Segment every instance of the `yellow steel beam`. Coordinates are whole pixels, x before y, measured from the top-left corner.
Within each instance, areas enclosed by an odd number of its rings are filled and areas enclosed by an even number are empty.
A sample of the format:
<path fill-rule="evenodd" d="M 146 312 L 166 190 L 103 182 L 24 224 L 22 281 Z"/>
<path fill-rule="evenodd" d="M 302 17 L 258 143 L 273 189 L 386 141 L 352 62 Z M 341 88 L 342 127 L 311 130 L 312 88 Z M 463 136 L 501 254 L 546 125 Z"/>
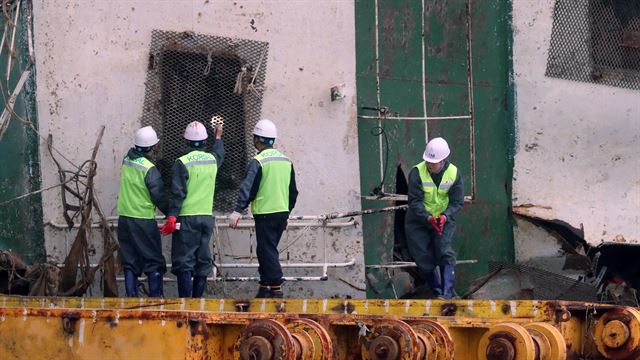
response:
<path fill-rule="evenodd" d="M 557 301 L 515 300 L 510 301 L 500 300 L 458 300 L 454 301 L 434 300 L 350 300 L 328 299 L 253 299 L 249 300 L 229 299 L 164 299 L 142 298 L 44 298 L 7 296 L 0 298 L 0 308 L 19 308 L 112 309 L 184 311 L 215 312 L 249 312 L 274 313 L 378 315 L 383 316 L 429 316 L 503 318 L 522 318 L 545 321 L 555 318 L 559 309 L 575 306 L 585 309 L 604 309 L 613 307 L 609 305 Z"/>
<path fill-rule="evenodd" d="M 586 354 L 613 354 L 621 359 L 636 354 L 639 338 L 640 319 L 637 310 L 600 304 L 550 301 L 483 301 L 288 299 L 281 300 L 271 299 L 235 300 L 231 299 L 101 299 L 8 297 L 0 297 L 0 359 L 134 358 L 227 359 L 261 358 L 268 355 L 274 358 L 327 359 L 384 359 L 389 356 L 402 359 L 480 359 L 513 354 L 513 359 L 548 358 L 559 359 Z"/>

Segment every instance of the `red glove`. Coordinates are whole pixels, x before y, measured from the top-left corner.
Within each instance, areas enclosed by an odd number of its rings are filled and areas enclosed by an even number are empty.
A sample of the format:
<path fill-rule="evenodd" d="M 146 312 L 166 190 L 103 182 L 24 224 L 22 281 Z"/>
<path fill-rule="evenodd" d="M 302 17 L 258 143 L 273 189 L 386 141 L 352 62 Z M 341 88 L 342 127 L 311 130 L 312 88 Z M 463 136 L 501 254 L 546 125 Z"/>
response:
<path fill-rule="evenodd" d="M 438 223 L 438 219 L 432 216 L 429 216 L 428 221 L 434 229 L 437 235 L 440 235 L 440 229 Z"/>
<path fill-rule="evenodd" d="M 447 221 L 447 217 L 441 214 L 438 219 L 439 229 L 439 233 L 438 235 L 442 234 L 442 233 L 444 229 L 444 225 Z"/>
<path fill-rule="evenodd" d="M 176 224 L 177 218 L 174 216 L 169 216 L 166 221 L 165 225 L 160 229 L 160 233 L 164 235 L 168 235 L 171 234 L 176 231 Z"/>

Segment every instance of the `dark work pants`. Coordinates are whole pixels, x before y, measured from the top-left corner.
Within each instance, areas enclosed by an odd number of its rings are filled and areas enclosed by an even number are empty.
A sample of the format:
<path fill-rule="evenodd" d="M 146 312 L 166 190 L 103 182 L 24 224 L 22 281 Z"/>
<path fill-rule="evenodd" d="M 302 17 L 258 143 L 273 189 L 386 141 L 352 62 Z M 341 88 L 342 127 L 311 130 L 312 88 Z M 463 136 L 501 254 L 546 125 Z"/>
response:
<path fill-rule="evenodd" d="M 117 231 L 123 268 L 134 272 L 137 277 L 143 273 L 148 274 L 154 272 L 159 272 L 163 274 L 166 272 L 166 261 L 162 253 L 161 237 L 155 219 L 142 219 L 120 216 L 118 220 L 118 229 Z"/>
<path fill-rule="evenodd" d="M 279 259 L 279 253 L 277 248 L 289 216 L 288 212 L 261 215 L 254 215 L 256 231 L 257 245 L 257 254 L 259 265 L 260 284 L 265 285 L 274 286 L 281 285 L 283 281 L 283 275 Z"/>
<path fill-rule="evenodd" d="M 171 252 L 172 264 L 172 268 L 171 272 L 176 275 L 182 272 L 191 272 L 193 276 L 208 276 L 212 271 L 212 255 L 209 247 L 210 239 L 212 235 L 214 226 L 214 217 L 206 215 L 198 215 L 196 216 L 179 216 L 177 222 L 181 224 L 180 229 L 175 231 L 172 236 L 172 248 Z"/>
<path fill-rule="evenodd" d="M 405 231 L 409 250 L 421 273 L 426 274 L 434 270 L 435 266 L 450 265 L 455 266 L 456 260 L 456 255 L 452 248 L 452 238 L 456 228 L 455 222 L 450 221 L 446 222 L 442 234 L 438 237 L 431 225 L 416 217 L 408 211 L 405 220 Z"/>

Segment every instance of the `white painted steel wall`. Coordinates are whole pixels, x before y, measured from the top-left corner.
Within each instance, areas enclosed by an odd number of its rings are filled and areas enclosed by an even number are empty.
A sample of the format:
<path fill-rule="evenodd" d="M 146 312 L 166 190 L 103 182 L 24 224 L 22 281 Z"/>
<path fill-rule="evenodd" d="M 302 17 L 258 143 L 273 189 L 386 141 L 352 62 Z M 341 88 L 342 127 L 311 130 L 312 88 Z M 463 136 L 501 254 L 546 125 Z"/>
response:
<path fill-rule="evenodd" d="M 517 142 L 513 188 L 513 206 L 523 206 L 526 213 L 535 217 L 561 220 L 576 228 L 583 227 L 586 241 L 593 246 L 602 242 L 621 241 L 632 243 L 640 242 L 640 120 L 640 91 L 544 77 L 552 27 L 553 0 L 537 1 L 513 1 L 515 86 L 517 94 Z M 522 234 L 516 233 L 516 242 L 520 241 Z"/>
<path fill-rule="evenodd" d="M 53 134 L 54 144 L 76 163 L 87 160 L 101 125 L 107 128 L 98 157 L 97 189 L 102 207 L 110 215 L 115 215 L 121 158 L 131 145 L 133 132 L 140 126 L 151 30 L 184 31 L 270 42 L 262 115 L 276 121 L 281 137 L 277 146 L 294 160 L 300 194 L 294 215 L 309 215 L 360 209 L 355 92 L 355 30 L 353 1 L 212 1 L 208 0 L 138 1 L 53 1 L 36 0 L 34 4 L 34 30 L 36 56 L 38 112 L 42 134 Z M 340 262 L 355 258 L 357 265 L 348 269 L 330 271 L 331 281 L 321 283 L 296 283 L 286 286 L 291 295 L 312 296 L 351 295 L 356 297 L 365 294 L 336 280 L 338 276 L 362 288 L 364 276 L 362 234 L 359 228 L 298 231 L 291 230 L 283 242 L 300 238 L 292 248 L 290 261 L 319 262 L 323 260 L 322 236 L 327 236 L 329 261 Z M 249 232 L 228 232 L 221 230 L 222 253 L 249 257 Z M 74 234 L 46 227 L 47 253 L 55 260 L 62 260 L 65 252 L 65 237 L 69 247 Z M 44 220 L 62 223 L 59 191 L 50 191 L 43 194 Z M 41 144 L 43 186 L 58 183 L 56 169 L 45 146 Z M 341 83 L 346 83 L 346 98 L 336 102 L 330 102 L 330 87 Z M 232 286 L 240 295 L 256 285 Z M 95 244 L 101 244 L 100 235 L 96 233 Z M 254 268 L 248 275 L 258 275 Z M 317 270 L 305 274 L 317 275 Z"/>

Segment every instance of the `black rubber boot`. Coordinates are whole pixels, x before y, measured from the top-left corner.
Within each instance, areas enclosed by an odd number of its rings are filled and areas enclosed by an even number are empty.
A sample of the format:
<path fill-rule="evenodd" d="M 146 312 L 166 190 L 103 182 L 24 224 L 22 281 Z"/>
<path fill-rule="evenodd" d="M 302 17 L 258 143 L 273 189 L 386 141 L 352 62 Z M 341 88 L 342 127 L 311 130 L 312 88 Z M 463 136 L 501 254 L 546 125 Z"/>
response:
<path fill-rule="evenodd" d="M 441 296 L 448 300 L 453 298 L 454 294 L 455 278 L 455 270 L 454 265 L 441 265 L 442 287 L 443 291 Z"/>
<path fill-rule="evenodd" d="M 133 271 L 126 269 L 124 271 L 125 285 L 125 289 L 127 297 L 138 297 L 138 279 L 136 275 Z"/>
<path fill-rule="evenodd" d="M 428 285 L 431 290 L 432 296 L 434 298 L 442 298 L 443 292 L 440 276 L 435 269 L 425 274 L 425 279 Z"/>
<path fill-rule="evenodd" d="M 194 276 L 193 281 L 192 297 L 195 298 L 199 298 L 203 297 L 203 294 L 207 284 L 207 277 L 205 276 Z"/>
<path fill-rule="evenodd" d="M 153 272 L 148 274 L 147 275 L 148 279 L 149 293 L 149 297 L 158 298 L 163 298 L 163 274 L 159 272 Z"/>
<path fill-rule="evenodd" d="M 271 296 L 271 292 L 269 286 L 264 285 L 260 285 L 259 288 L 258 292 L 255 297 L 256 298 L 270 298 Z"/>
<path fill-rule="evenodd" d="M 186 272 L 181 272 L 177 275 L 178 291 L 180 298 L 186 298 L 191 297 L 192 293 L 192 287 L 193 285 L 191 272 L 185 271 Z"/>

